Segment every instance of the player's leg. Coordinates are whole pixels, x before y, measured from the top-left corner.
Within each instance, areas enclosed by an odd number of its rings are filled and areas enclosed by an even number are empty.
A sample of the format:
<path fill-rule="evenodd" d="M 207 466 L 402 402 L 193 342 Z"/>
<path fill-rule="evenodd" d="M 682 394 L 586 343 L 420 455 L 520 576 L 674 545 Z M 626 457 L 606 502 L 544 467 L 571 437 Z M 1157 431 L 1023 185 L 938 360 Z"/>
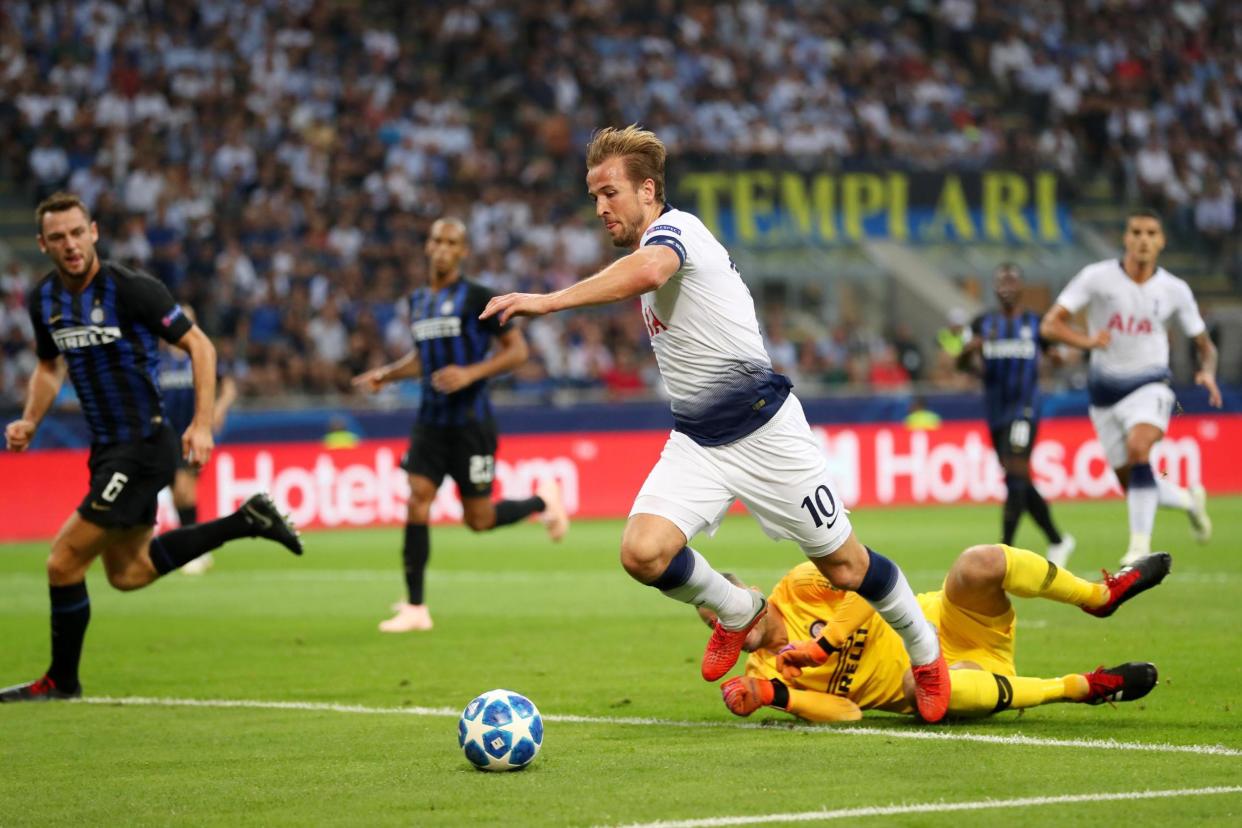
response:
<path fill-rule="evenodd" d="M 118 580 L 125 584 L 112 583 L 120 589 L 134 589 L 139 588 L 232 541 L 244 538 L 264 538 L 280 544 L 295 555 L 301 555 L 303 550 L 299 532 L 287 515 L 282 514 L 267 493 L 259 493 L 250 497 L 232 514 L 211 521 L 173 530 L 152 538 L 142 546 L 139 557 L 150 563 L 152 574 L 148 577 L 143 566 L 135 563 L 123 567 L 123 574 L 118 574 Z M 147 527 L 154 523 L 153 513 L 149 522 L 142 521 Z"/>
<path fill-rule="evenodd" d="M 1030 468 L 1030 457 L 1036 441 L 1038 421 L 1034 419 L 1015 420 L 1010 426 L 1006 454 L 1001 458 L 1007 481 L 1011 478 L 1020 481 L 1019 486 L 1024 496 L 1024 506 L 1045 536 L 1048 544 L 1047 558 L 1060 565 L 1065 565 L 1077 544 L 1071 535 L 1061 533 L 1053 520 L 1049 506 L 1032 480 Z"/>
<path fill-rule="evenodd" d="M 519 522 L 534 514 L 540 515 L 551 539 L 558 543 L 568 531 L 569 521 L 558 484 L 551 480 L 541 480 L 533 497 L 495 502 L 490 498 L 493 490 L 497 438 L 495 426 L 491 422 L 471 424 L 456 430 L 449 473 L 457 484 L 463 502 L 463 520 L 472 531 L 485 531 Z"/>
<path fill-rule="evenodd" d="M 1006 496 L 1002 511 L 1002 543 L 1009 544 L 1013 542 L 1022 515 L 1027 508 L 1028 490 L 1032 488 L 1026 458 L 1016 456 L 1017 449 L 1028 444 L 1030 437 L 1029 423 L 1023 419 L 1004 423 L 993 431 L 993 443 L 1005 474 Z"/>
<path fill-rule="evenodd" d="M 1108 602 L 1109 590 L 1105 584 L 1088 582 L 1034 552 L 1006 545 L 988 544 L 967 548 L 954 563 L 945 578 L 945 596 L 953 605 L 989 617 L 999 616 L 1011 609 L 1008 594 L 1020 597 L 1038 597 L 1082 607 L 1097 608 Z"/>
<path fill-rule="evenodd" d="M 1157 674 L 1155 666 L 1149 663 L 1128 663 L 1112 668 L 1099 668 L 1086 674 L 1071 674 L 1055 678 L 1043 678 L 1005 675 L 984 670 L 956 667 L 950 671 L 952 689 L 949 714 L 957 716 L 983 716 L 1012 709 L 1024 709 L 1051 703 L 1070 702 L 1098 705 L 1105 702 L 1134 701 L 1147 695 L 1156 684 Z"/>
<path fill-rule="evenodd" d="M 635 500 L 622 537 L 620 559 L 623 567 L 636 581 L 656 588 L 672 599 L 711 610 L 718 617 L 701 666 L 705 679 L 714 680 L 726 674 L 736 661 L 747 632 L 763 615 L 767 603 L 758 593 L 733 584 L 713 568 L 703 556 L 688 546 L 688 540 L 704 530 L 713 534 L 733 500 L 707 450 L 675 431 L 663 447 L 660 459 L 649 474 Z"/>
<path fill-rule="evenodd" d="M 379 624 L 380 631 L 394 633 L 430 630 L 433 625 L 425 599 L 425 575 L 430 555 L 429 523 L 431 507 L 436 495 L 438 483 L 427 475 L 410 473 L 409 478 L 410 495 L 407 505 L 407 516 L 403 535 L 402 558 L 407 595 L 406 601 L 397 605 L 395 615 Z"/>
<path fill-rule="evenodd" d="M 172 493 L 174 506 L 178 514 L 180 527 L 192 526 L 198 523 L 198 473 L 183 463 L 178 466 L 173 482 Z M 214 564 L 212 553 L 208 552 L 182 566 L 180 572 L 190 575 L 202 575 Z"/>
<path fill-rule="evenodd" d="M 197 490 L 198 477 L 189 467 L 178 467 L 176 471 L 171 489 L 174 506 L 178 514 L 180 525 L 184 527 L 193 525 L 198 522 L 197 504 L 198 503 Z"/>
<path fill-rule="evenodd" d="M 811 432 L 799 401 L 792 394 L 761 433 L 716 451 L 732 491 L 742 500 L 770 537 L 792 539 L 836 587 L 856 592 L 865 599 L 902 639 L 920 683 L 920 712 L 929 722 L 942 719 L 948 700 L 947 666 L 941 656 L 936 632 L 926 619 L 901 569 L 891 560 L 864 546 L 855 535 L 843 504 L 831 488 L 826 458 Z"/>
<path fill-rule="evenodd" d="M 66 521 L 53 540 L 47 563 L 50 602 L 51 662 L 44 676 L 36 681 L 0 690 L 0 702 L 36 701 L 72 698 L 80 695 L 79 666 L 83 644 L 91 614 L 85 576 L 90 565 L 101 551 L 108 529 L 84 519 L 75 510 Z"/>
<path fill-rule="evenodd" d="M 1151 449 L 1163 436 L 1162 430 L 1151 423 L 1138 423 L 1129 429 L 1126 442 L 1128 475 L 1126 494 L 1130 529 L 1130 541 L 1123 563 L 1130 563 L 1151 553 L 1151 537 L 1159 501 L 1159 492 L 1150 460 Z"/>
<path fill-rule="evenodd" d="M 1133 506 L 1131 512 L 1133 555 L 1128 553 L 1122 563 L 1128 563 L 1150 548 L 1150 536 L 1157 506 L 1183 511 L 1189 519 L 1193 535 L 1198 542 L 1205 543 L 1211 538 L 1212 524 L 1206 508 L 1206 491 L 1200 484 L 1188 489 L 1179 486 L 1171 479 L 1155 474 L 1151 466 L 1151 453 L 1154 446 L 1166 434 L 1175 398 L 1171 389 L 1161 383 L 1142 387 L 1117 405 L 1126 433 L 1126 476 L 1123 483 L 1126 487 L 1128 506 L 1132 496 L 1138 501 L 1140 511 L 1136 514 Z M 1147 526 L 1147 545 L 1144 547 L 1141 529 Z M 1139 529 L 1133 529 L 1137 519 Z"/>

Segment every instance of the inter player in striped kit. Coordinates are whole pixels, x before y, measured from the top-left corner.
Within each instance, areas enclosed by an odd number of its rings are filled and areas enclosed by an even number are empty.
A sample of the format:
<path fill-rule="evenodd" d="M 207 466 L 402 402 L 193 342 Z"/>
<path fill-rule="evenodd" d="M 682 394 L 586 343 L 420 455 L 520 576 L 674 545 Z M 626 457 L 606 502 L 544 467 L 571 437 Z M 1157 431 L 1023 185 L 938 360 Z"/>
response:
<path fill-rule="evenodd" d="M 196 407 L 192 360 L 187 353 L 178 348 L 162 345 L 160 349 L 158 380 L 167 420 L 174 433 L 183 433 L 193 421 Z M 171 490 L 174 505 L 182 528 L 198 523 L 198 478 L 201 467 L 189 462 L 184 456 L 179 456 Z M 212 426 L 213 434 L 218 434 L 223 427 L 228 410 L 237 397 L 236 383 L 230 375 L 220 373 L 217 362 L 217 395 L 213 410 Z M 205 573 L 213 564 L 213 554 L 209 552 L 183 565 L 181 571 L 185 574 L 197 575 Z M 191 308 L 185 305 L 182 310 L 193 323 L 197 321 Z"/>
<path fill-rule="evenodd" d="M 551 295 L 510 294 L 492 299 L 482 317 L 501 320 L 637 298 L 671 402 L 675 428 L 636 499 L 621 541 L 621 563 L 632 577 L 676 600 L 710 609 L 718 618 L 703 657 L 700 673 L 709 682 L 723 677 L 735 664 L 748 631 L 763 618 L 767 602 L 761 594 L 732 584 L 687 544 L 700 530 L 713 534 L 733 502 L 741 499 L 771 538 L 794 540 L 832 583 L 861 594 L 901 637 L 913 664 L 918 709 L 925 721 L 939 721 L 946 713 L 949 693 L 948 672 L 934 629 L 927 622 L 904 575 L 893 562 L 862 545 L 853 532 L 845 510 L 830 484 L 826 463 L 788 379 L 774 370 L 763 345 L 751 295 L 727 252 L 698 218 L 664 202 L 665 147 L 653 133 L 632 126 L 598 131 L 587 150 L 587 189 L 614 246 L 631 251 L 592 277 Z"/>
<path fill-rule="evenodd" d="M 1090 351 L 1089 413 L 1105 455 L 1126 494 L 1131 537 L 1122 564 L 1131 564 L 1151 553 L 1151 535 L 1158 505 L 1175 508 L 1187 513 L 1194 536 L 1201 542 L 1209 541 L 1212 527 L 1206 509 L 1206 491 L 1198 484 L 1188 490 L 1154 474 L 1150 461 L 1152 448 L 1166 433 L 1175 400 L 1170 383 L 1168 325 L 1174 322 L 1195 344 L 1199 364 L 1194 381 L 1207 390 L 1209 405 L 1220 408 L 1223 402 L 1215 378 L 1217 354 L 1188 285 L 1156 264 L 1166 241 L 1159 215 L 1144 209 L 1129 214 L 1124 235 L 1124 256 L 1087 265 L 1069 282 L 1041 323 L 1044 337 Z M 1069 325 L 1071 315 L 1086 309 L 1088 333 L 1084 333 Z"/>
<path fill-rule="evenodd" d="M 958 368 L 980 374 L 984 384 L 987 423 L 994 447 L 1005 474 L 1007 493 L 1002 515 L 1002 544 L 1012 544 L 1021 515 L 1028 510 L 1048 540 L 1047 559 L 1063 566 L 1074 549 L 1074 537 L 1060 534 L 1053 521 L 1048 505 L 1031 480 L 1030 461 L 1039 422 L 1039 371 L 1041 354 L 1049 345 L 1039 334 L 1040 316 L 1020 306 L 1024 286 L 1020 267 L 1011 263 L 1002 263 L 994 272 L 994 291 L 1000 309 L 979 316 L 972 324 L 972 337 L 958 358 Z"/>
<path fill-rule="evenodd" d="M 215 349 L 156 279 L 96 257 L 97 228 L 82 200 L 70 194 L 56 193 L 36 209 L 39 245 L 56 267 L 33 287 L 28 300 L 39 362 L 31 378 L 22 417 L 5 427 L 6 446 L 11 452 L 28 450 L 68 371 L 92 434 L 89 492 L 55 537 L 47 563 L 51 607 L 52 661 L 45 675 L 36 681 L 0 690 L 0 702 L 43 701 L 81 696 L 78 668 L 91 608 L 84 576 L 95 558 L 102 557 L 110 585 L 124 591 L 139 589 L 228 541 L 244 537 L 265 537 L 300 555 L 303 548 L 296 531 L 265 494 L 254 494 L 234 515 L 153 537 L 157 493 L 172 481 L 179 452 L 195 465 L 207 462 L 214 447 L 211 428 L 215 381 Z M 160 338 L 186 350 L 192 359 L 196 401 L 195 416 L 179 440 L 166 421 L 156 379 L 157 349 Z"/>
<path fill-rule="evenodd" d="M 533 514 L 540 514 L 552 541 L 562 540 L 569 523 L 557 483 L 542 480 L 532 498 L 492 501 L 497 435 L 486 379 L 514 369 L 528 357 L 524 335 L 515 327 L 477 318 L 492 294 L 485 286 L 463 278 L 461 267 L 469 252 L 465 225 L 456 218 L 441 218 L 432 225 L 426 245 L 430 268 L 430 285 L 415 290 L 409 299 L 410 321 L 416 348 L 399 360 L 357 376 L 353 384 L 374 391 L 394 380 L 422 377 L 422 395 L 418 414 L 402 466 L 409 474 L 410 491 L 402 552 L 408 600 L 396 607 L 396 615 L 380 623 L 380 631 L 394 633 L 431 630 L 433 623 L 425 601 L 425 574 L 430 554 L 429 520 L 432 502 L 445 475 L 452 477 L 461 495 L 465 524 L 475 531 L 485 531 L 517 522 Z"/>

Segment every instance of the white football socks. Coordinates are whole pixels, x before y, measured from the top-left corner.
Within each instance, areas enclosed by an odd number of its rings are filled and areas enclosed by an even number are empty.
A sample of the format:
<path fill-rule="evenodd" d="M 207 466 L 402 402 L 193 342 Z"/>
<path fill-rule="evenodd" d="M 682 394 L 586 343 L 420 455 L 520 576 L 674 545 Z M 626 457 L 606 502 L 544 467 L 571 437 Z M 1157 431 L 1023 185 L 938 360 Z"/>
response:
<path fill-rule="evenodd" d="M 727 629 L 741 629 L 753 619 L 758 607 L 757 595 L 750 590 L 733 584 L 712 568 L 708 561 L 695 550 L 688 548 L 693 558 L 693 566 L 686 582 L 680 586 L 661 591 L 668 597 L 698 607 L 706 607 L 716 613 L 722 625 Z"/>

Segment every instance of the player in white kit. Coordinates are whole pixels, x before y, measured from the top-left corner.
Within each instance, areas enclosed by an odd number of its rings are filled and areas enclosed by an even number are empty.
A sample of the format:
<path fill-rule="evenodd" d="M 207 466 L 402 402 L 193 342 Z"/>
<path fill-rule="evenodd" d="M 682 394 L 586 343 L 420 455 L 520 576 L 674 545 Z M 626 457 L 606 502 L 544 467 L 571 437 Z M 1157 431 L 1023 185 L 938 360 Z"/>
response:
<path fill-rule="evenodd" d="M 900 568 L 861 544 L 853 532 L 843 504 L 830 486 L 827 464 L 787 378 L 775 372 L 764 348 L 751 295 L 727 252 L 697 217 L 664 203 L 664 146 L 652 132 L 632 127 L 597 131 L 587 151 L 587 189 L 615 246 L 632 251 L 591 277 L 552 294 L 510 294 L 492 298 L 482 317 L 537 316 L 561 310 L 641 297 L 642 314 L 671 402 L 675 427 L 633 505 L 621 543 L 621 563 L 631 576 L 674 599 L 713 610 L 719 618 L 703 657 L 702 676 L 712 682 L 733 668 L 748 632 L 766 612 L 762 594 L 733 585 L 687 544 L 700 530 L 713 534 L 733 501 L 741 499 L 771 538 L 794 540 L 834 585 L 860 593 L 901 635 L 914 666 L 919 714 L 927 721 L 939 721 L 947 711 L 949 680 L 934 628 L 927 622 Z"/>
<path fill-rule="evenodd" d="M 1197 541 L 1209 541 L 1212 527 L 1206 509 L 1206 492 L 1200 484 L 1187 489 L 1154 474 L 1149 460 L 1152 448 L 1165 434 L 1176 398 L 1170 386 L 1168 326 L 1173 321 L 1196 345 L 1199 367 L 1194 380 L 1208 391 L 1210 406 L 1221 408 L 1222 400 L 1215 378 L 1217 354 L 1188 285 L 1156 264 L 1165 243 L 1160 217 L 1152 211 L 1136 210 L 1129 215 L 1124 237 L 1125 257 L 1101 261 L 1085 267 L 1070 281 L 1040 324 L 1043 337 L 1090 351 L 1089 391 L 1091 420 L 1106 456 L 1127 495 L 1131 539 L 1122 563 L 1128 565 L 1149 554 L 1157 506 L 1175 507 L 1187 513 Z M 1085 334 L 1069 325 L 1070 316 L 1085 308 L 1088 330 Z"/>

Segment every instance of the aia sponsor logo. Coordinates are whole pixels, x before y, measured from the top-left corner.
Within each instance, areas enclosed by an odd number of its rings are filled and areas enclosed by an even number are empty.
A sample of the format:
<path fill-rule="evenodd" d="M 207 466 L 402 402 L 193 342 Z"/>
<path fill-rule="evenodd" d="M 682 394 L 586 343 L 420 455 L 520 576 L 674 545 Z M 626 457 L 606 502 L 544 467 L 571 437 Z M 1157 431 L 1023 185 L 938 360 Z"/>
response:
<path fill-rule="evenodd" d="M 1151 320 L 1145 317 L 1123 316 L 1119 313 L 1114 313 L 1110 318 L 1107 325 L 1108 330 L 1122 334 L 1135 335 L 1151 334 L 1154 330 Z"/>

